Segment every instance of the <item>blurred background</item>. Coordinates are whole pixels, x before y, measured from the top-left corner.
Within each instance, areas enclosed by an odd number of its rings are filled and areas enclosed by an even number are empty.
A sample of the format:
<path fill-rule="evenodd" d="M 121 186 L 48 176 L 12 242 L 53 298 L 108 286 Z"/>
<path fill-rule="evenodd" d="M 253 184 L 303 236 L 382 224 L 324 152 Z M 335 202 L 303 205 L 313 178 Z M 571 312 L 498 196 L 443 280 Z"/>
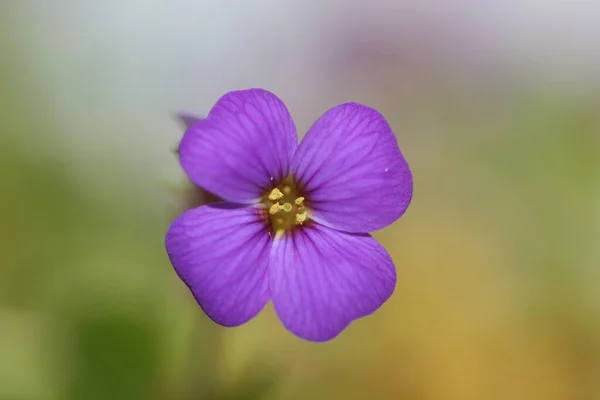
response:
<path fill-rule="evenodd" d="M 600 1 L 588 0 L 319 0 L 219 0 L 1 0 L 0 11 L 0 400 L 78 400 L 97 399 L 218 400 L 223 399 L 600 400 Z M 413 170 L 415 189 L 412 206 L 401 220 L 375 235 L 392 255 L 398 270 L 397 291 L 378 313 L 358 321 L 331 343 L 313 344 L 294 337 L 281 326 L 270 306 L 246 326 L 228 330 L 209 322 L 173 271 L 164 251 L 164 235 L 172 219 L 191 204 L 190 190 L 173 151 L 184 129 L 174 116 L 179 111 L 205 114 L 225 91 L 259 86 L 277 93 L 286 103 L 303 133 L 322 112 L 341 102 L 356 101 L 378 108 L 388 119 Z"/>

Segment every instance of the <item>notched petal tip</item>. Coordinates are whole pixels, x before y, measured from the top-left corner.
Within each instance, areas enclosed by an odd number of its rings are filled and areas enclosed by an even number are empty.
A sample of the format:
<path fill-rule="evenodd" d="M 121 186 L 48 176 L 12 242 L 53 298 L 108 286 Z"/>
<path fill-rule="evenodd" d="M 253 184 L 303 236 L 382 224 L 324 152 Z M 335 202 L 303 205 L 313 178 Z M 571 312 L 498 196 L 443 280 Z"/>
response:
<path fill-rule="evenodd" d="M 384 304 L 394 291 L 396 280 L 396 272 L 390 256 L 370 235 L 343 233 L 318 224 L 312 224 L 311 226 L 298 230 L 292 235 L 285 235 L 275 240 L 270 258 L 269 271 L 269 282 L 272 300 L 276 312 L 286 328 L 296 335 L 309 341 L 322 342 L 331 340 L 336 337 L 355 320 L 371 314 Z"/>
<path fill-rule="evenodd" d="M 253 208 L 230 203 L 219 203 L 190 210 L 181 215 L 173 222 L 166 235 L 165 246 L 170 260 L 179 277 L 188 286 L 199 305 L 212 320 L 224 326 L 238 326 L 250 320 L 262 310 L 269 299 L 267 270 L 271 239 L 264 225 Z"/>
<path fill-rule="evenodd" d="M 297 145 L 297 137 L 294 123 L 284 103 L 272 93 L 261 89 L 250 89 L 227 93 L 218 100 L 205 119 L 192 125 L 186 132 L 179 148 L 181 164 L 189 178 L 198 185 L 230 201 L 248 203 L 257 200 L 270 185 L 272 180 L 277 180 L 287 176 L 292 157 Z"/>
<path fill-rule="evenodd" d="M 301 143 L 292 162 L 292 170 L 294 175 L 305 187 L 313 208 L 314 219 L 333 228 L 351 232 L 375 231 L 393 223 L 404 213 L 412 198 L 412 174 L 405 159 L 400 150 L 395 136 L 386 120 L 376 109 L 356 103 L 345 103 L 331 109 L 316 121 Z"/>

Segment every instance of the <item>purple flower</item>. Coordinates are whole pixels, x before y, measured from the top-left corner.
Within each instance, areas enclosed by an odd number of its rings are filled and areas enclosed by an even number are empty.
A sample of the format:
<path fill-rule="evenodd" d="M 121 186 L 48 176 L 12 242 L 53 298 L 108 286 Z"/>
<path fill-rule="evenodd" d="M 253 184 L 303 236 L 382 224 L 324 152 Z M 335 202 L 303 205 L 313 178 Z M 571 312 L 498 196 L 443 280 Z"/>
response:
<path fill-rule="evenodd" d="M 256 316 L 270 299 L 284 327 L 299 336 L 312 341 L 326 341 L 335 337 L 354 320 L 373 313 L 392 295 L 397 280 L 392 258 L 367 232 L 380 229 L 396 221 L 407 209 L 412 197 L 412 175 L 389 125 L 379 111 L 363 105 L 349 102 L 332 108 L 317 120 L 299 146 L 295 125 L 284 103 L 272 93 L 261 89 L 229 92 L 221 97 L 205 119 L 194 122 L 186 131 L 179 148 L 181 164 L 188 177 L 197 185 L 226 200 L 190 210 L 175 219 L 166 235 L 166 249 L 177 274 L 188 286 L 200 306 L 211 319 L 224 326 L 239 326 Z"/>

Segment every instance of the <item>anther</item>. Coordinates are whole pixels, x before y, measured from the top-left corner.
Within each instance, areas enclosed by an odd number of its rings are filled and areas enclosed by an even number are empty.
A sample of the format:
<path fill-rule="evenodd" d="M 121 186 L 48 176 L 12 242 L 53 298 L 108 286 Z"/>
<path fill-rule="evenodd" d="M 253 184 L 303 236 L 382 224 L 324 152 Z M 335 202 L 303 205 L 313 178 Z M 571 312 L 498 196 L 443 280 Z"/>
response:
<path fill-rule="evenodd" d="M 272 216 L 280 211 L 280 206 L 277 202 L 270 207 L 269 212 Z"/>
<path fill-rule="evenodd" d="M 269 195 L 268 198 L 273 201 L 281 199 L 283 196 L 283 194 L 278 188 L 274 188 Z"/>
<path fill-rule="evenodd" d="M 302 223 L 306 221 L 307 217 L 307 212 L 301 212 L 297 214 L 296 215 L 296 223 L 301 225 Z"/>
<path fill-rule="evenodd" d="M 303 201 L 304 203 L 305 198 L 303 197 L 299 197 L 295 199 L 295 204 L 298 205 L 302 205 Z"/>

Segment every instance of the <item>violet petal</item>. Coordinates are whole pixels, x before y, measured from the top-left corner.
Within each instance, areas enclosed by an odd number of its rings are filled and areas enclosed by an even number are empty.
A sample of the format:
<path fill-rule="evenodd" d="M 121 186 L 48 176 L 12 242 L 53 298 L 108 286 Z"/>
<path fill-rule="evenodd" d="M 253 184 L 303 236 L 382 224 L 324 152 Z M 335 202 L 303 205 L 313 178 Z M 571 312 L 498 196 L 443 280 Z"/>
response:
<path fill-rule="evenodd" d="M 167 233 L 165 242 L 168 255 L 179 277 L 187 284 L 200 306 L 211 319 L 224 326 L 235 326 L 245 323 L 261 311 L 269 299 L 267 272 L 268 261 L 272 240 L 264 222 L 258 215 L 255 208 L 223 203 L 217 203 L 192 209 L 179 216 L 172 224 Z"/>
<path fill-rule="evenodd" d="M 247 203 L 255 201 L 271 186 L 273 181 L 277 181 L 288 175 L 290 162 L 297 145 L 297 137 L 295 125 L 284 103 L 272 93 L 261 89 L 250 89 L 230 92 L 220 98 L 204 120 L 194 123 L 185 133 L 179 148 L 182 167 L 190 179 L 197 185 L 229 201 Z"/>
<path fill-rule="evenodd" d="M 269 265 L 269 283 L 272 301 L 276 312 L 286 328 L 296 335 L 311 341 L 326 341 L 335 337 L 354 320 L 372 313 L 380 307 L 392 294 L 396 283 L 396 272 L 391 258 L 384 248 L 376 242 L 374 238 L 367 234 L 351 234 L 337 231 L 321 225 L 314 223 L 274 240 Z"/>
<path fill-rule="evenodd" d="M 404 213 L 411 201 L 413 186 L 411 171 L 399 148 L 395 137 L 390 127 L 382 115 L 373 108 L 354 103 L 348 103 L 334 107 L 317 120 L 300 144 L 292 162 L 292 170 L 295 177 L 304 187 L 312 210 L 311 217 L 322 224 L 341 230 L 352 232 L 366 232 L 380 229 L 392 223 Z"/>
<path fill-rule="evenodd" d="M 186 130 L 198 122 L 204 119 L 204 117 L 200 117 L 189 113 L 178 113 L 176 116 L 177 120 L 183 125 Z"/>

